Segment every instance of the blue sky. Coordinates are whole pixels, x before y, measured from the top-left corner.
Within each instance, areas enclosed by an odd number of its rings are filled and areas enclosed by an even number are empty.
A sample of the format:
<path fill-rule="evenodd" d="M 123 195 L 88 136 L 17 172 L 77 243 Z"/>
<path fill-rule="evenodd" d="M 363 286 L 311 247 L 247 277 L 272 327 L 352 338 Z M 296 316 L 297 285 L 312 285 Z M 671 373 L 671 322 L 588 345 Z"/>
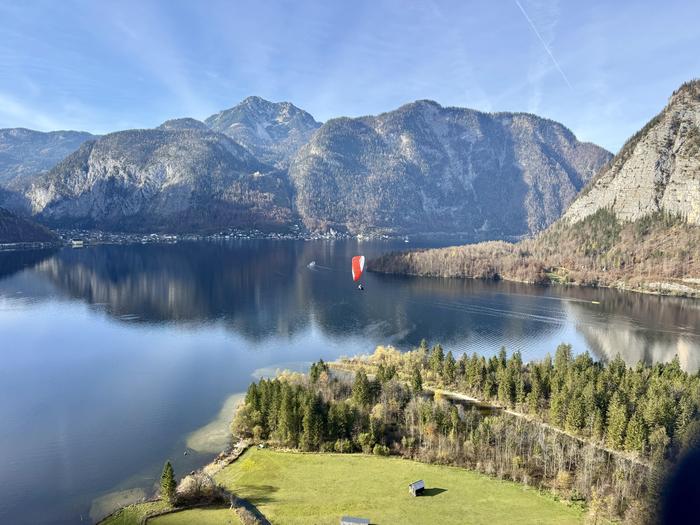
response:
<path fill-rule="evenodd" d="M 289 100 L 322 121 L 339 115 L 357 116 L 390 110 L 415 99 L 430 98 L 444 105 L 466 106 L 486 111 L 528 111 L 562 122 L 582 138 L 616 151 L 628 137 L 663 107 L 672 91 L 685 80 L 700 76 L 700 2 L 499 0 L 489 1 L 330 0 L 324 1 L 130 1 L 104 0 L 18 1 L 0 0 L 0 127 L 27 127 L 40 130 L 79 129 L 100 133 L 133 127 L 152 127 L 171 117 L 190 116 L 201 119 L 252 94 L 276 101 Z"/>

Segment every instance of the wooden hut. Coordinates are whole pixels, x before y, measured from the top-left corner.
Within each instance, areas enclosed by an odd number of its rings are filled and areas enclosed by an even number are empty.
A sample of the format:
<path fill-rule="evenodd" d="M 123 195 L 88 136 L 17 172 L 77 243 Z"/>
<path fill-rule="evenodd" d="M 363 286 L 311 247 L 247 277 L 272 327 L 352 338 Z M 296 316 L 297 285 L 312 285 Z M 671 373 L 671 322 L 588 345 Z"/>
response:
<path fill-rule="evenodd" d="M 340 525 L 370 525 L 370 520 L 366 518 L 361 518 L 349 516 L 343 516 L 340 521 Z"/>
<path fill-rule="evenodd" d="M 423 493 L 425 489 L 425 485 L 423 480 L 419 480 L 409 484 L 409 491 L 413 497 L 417 496 Z"/>

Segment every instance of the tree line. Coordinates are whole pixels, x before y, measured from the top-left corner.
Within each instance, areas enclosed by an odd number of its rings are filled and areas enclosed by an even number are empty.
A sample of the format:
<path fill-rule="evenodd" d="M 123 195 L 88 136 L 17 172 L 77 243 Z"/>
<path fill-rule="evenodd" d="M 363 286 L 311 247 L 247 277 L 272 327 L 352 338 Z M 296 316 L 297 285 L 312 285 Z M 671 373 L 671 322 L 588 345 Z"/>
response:
<path fill-rule="evenodd" d="M 517 352 L 508 357 L 504 350 L 492 357 L 462 356 L 458 359 L 438 345 L 429 349 L 425 341 L 418 349 L 405 353 L 381 347 L 370 357 L 344 361 L 338 365 L 352 371 L 347 374 L 320 361 L 313 364 L 307 375 L 289 374 L 251 384 L 233 422 L 234 434 L 267 441 L 274 445 L 310 451 L 349 453 L 394 454 L 418 460 L 468 467 L 503 479 L 510 479 L 554 492 L 559 496 L 587 504 L 592 515 L 642 523 L 652 518 L 664 468 L 688 446 L 697 427 L 698 376 L 684 373 L 676 361 L 663 365 L 628 367 L 619 359 L 606 364 L 594 361 L 586 354 L 573 356 L 569 345 L 560 345 L 553 358 L 525 364 Z M 495 409 L 451 400 L 430 390 L 439 387 L 460 392 L 528 414 L 521 418 Z"/>
<path fill-rule="evenodd" d="M 564 221 L 558 221 L 535 238 L 513 243 L 494 241 L 455 247 L 387 254 L 369 262 L 369 269 L 380 272 L 427 276 L 506 280 L 545 284 L 556 282 L 596 286 L 608 286 L 621 281 L 629 288 L 648 288 L 649 283 L 683 278 L 700 274 L 700 227 L 689 223 L 684 217 L 660 211 L 633 222 L 619 221 L 611 210 L 601 209 L 575 224 Z"/>

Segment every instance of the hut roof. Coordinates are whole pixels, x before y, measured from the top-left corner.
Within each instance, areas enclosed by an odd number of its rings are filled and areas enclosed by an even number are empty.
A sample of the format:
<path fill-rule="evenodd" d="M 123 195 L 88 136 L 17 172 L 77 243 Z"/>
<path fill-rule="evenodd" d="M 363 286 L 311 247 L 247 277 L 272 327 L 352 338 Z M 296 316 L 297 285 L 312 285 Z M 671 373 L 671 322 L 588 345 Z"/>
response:
<path fill-rule="evenodd" d="M 424 482 L 423 480 L 418 480 L 409 484 L 409 488 L 416 489 L 420 489 L 425 487 Z"/>
<path fill-rule="evenodd" d="M 362 518 L 349 516 L 343 516 L 341 519 L 341 525 L 370 525 L 370 520 L 366 518 Z"/>

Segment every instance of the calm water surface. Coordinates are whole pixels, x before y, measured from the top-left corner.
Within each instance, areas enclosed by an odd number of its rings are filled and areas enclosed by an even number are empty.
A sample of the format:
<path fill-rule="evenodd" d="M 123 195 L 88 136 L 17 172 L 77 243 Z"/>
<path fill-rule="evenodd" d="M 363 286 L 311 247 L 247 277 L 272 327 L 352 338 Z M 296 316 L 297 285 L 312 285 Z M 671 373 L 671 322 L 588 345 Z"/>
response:
<path fill-rule="evenodd" d="M 413 245 L 383 243 L 252 241 L 163 245 L 104 246 L 48 252 L 0 252 L 0 523 L 88 523 L 119 499 L 141 494 L 130 489 L 151 490 L 165 459 L 172 459 L 178 476 L 208 461 L 222 445 L 221 435 L 230 415 L 233 394 L 243 391 L 251 380 L 281 368 L 304 369 L 312 360 L 370 352 L 378 344 L 392 344 L 407 350 L 425 338 L 457 353 L 475 351 L 490 356 L 504 344 L 509 351 L 521 350 L 525 360 L 540 358 L 562 341 L 605 360 L 619 352 L 629 363 L 667 361 L 677 354 L 684 368 L 694 371 L 700 367 L 700 301 L 656 297 L 605 290 L 545 288 L 516 284 L 367 275 L 365 292 L 357 291 L 350 277 L 349 257 L 360 252 L 368 256 Z"/>

